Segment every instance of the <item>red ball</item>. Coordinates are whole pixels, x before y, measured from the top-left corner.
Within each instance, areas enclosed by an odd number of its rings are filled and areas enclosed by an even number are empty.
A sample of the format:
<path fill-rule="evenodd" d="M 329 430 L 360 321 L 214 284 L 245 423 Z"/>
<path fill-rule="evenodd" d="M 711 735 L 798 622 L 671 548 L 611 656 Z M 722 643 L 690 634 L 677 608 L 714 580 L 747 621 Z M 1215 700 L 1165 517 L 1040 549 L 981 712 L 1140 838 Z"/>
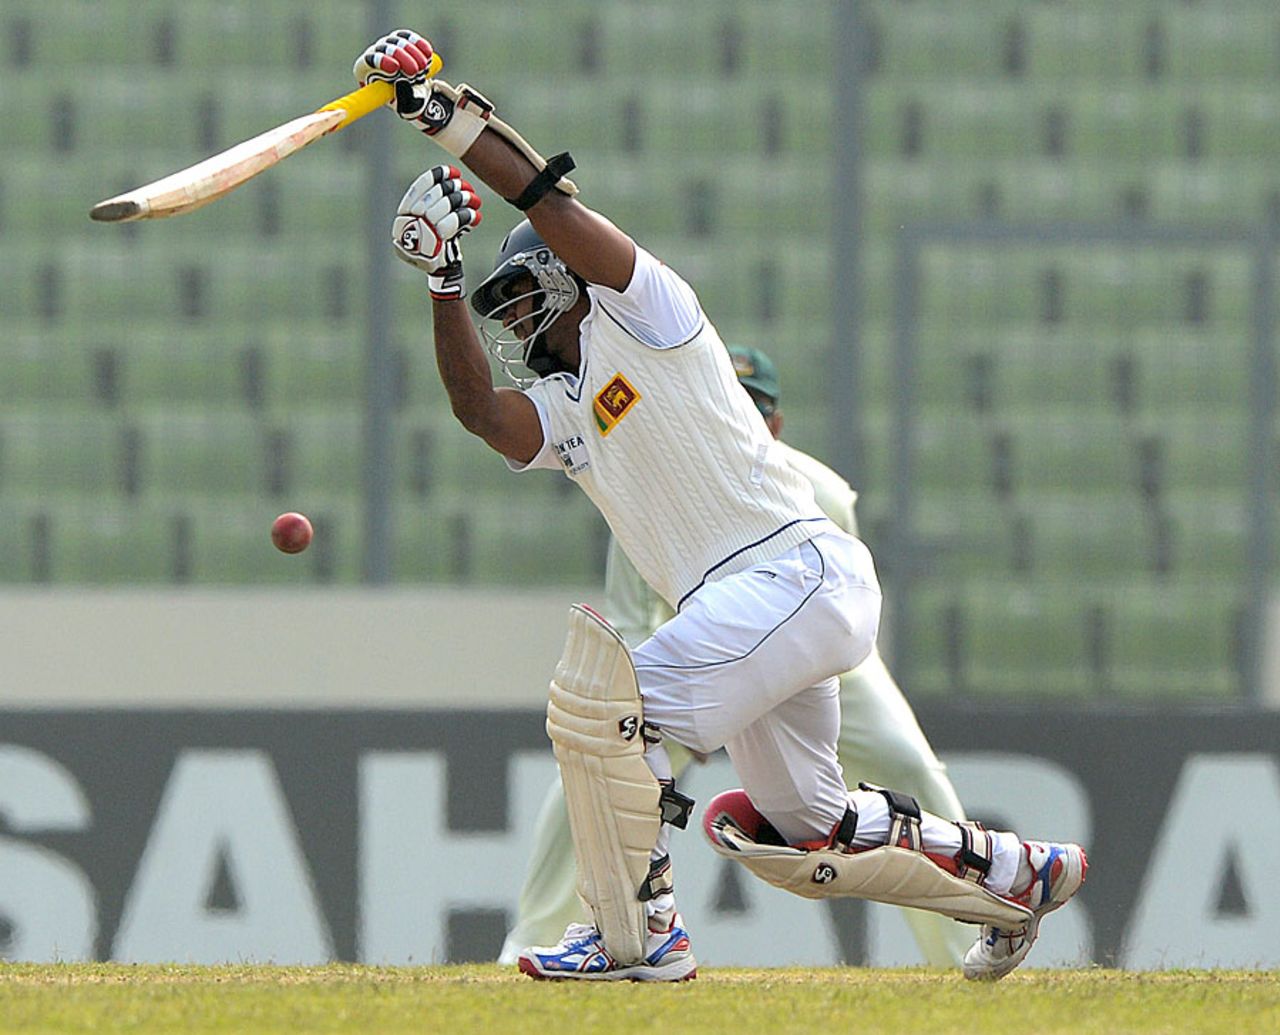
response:
<path fill-rule="evenodd" d="M 271 531 L 272 542 L 277 549 L 288 554 L 295 554 L 307 549 L 313 537 L 313 528 L 308 518 L 300 513 L 286 512 L 277 517 L 273 523 Z"/>

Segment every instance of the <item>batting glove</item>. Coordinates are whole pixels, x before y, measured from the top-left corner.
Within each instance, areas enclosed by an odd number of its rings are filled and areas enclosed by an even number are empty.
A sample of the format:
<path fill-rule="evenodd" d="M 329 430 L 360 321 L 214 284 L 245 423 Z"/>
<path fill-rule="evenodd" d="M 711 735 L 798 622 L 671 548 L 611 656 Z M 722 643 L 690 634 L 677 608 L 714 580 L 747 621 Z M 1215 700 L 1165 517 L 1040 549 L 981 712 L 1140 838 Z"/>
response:
<path fill-rule="evenodd" d="M 396 89 L 395 100 L 391 105 L 403 120 L 418 122 L 426 109 L 433 88 L 426 78 L 434 53 L 431 43 L 413 30 L 399 29 L 372 44 L 356 59 L 352 71 L 361 87 L 372 81 L 389 82 Z"/>
<path fill-rule="evenodd" d="M 466 295 L 460 243 L 460 237 L 481 222 L 481 199 L 455 166 L 439 165 L 428 170 L 417 178 L 402 198 L 393 225 L 392 236 L 397 256 L 427 273 L 430 293 L 434 299 L 462 299 Z"/>
<path fill-rule="evenodd" d="M 429 41 L 412 30 L 400 29 L 374 42 L 356 59 L 352 71 L 361 87 L 371 80 L 393 83 L 400 81 L 415 83 L 423 82 L 435 52 Z"/>
<path fill-rule="evenodd" d="M 455 87 L 441 80 L 426 78 L 435 52 L 426 39 L 411 30 L 401 29 L 375 42 L 356 59 L 353 70 L 361 87 L 371 80 L 390 82 L 396 93 L 391 105 L 399 116 L 432 138 L 452 156 L 461 157 L 474 142 L 488 122 L 494 106 L 483 95 L 466 84 Z"/>

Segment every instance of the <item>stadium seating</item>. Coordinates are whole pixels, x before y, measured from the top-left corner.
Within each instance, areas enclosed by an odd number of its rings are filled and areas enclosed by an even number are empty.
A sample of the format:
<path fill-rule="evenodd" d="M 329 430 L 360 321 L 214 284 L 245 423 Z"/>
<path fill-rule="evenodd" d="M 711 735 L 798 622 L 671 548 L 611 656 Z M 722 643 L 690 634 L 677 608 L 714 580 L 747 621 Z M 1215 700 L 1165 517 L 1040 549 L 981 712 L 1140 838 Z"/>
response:
<path fill-rule="evenodd" d="M 370 326 L 388 326 L 395 579 L 405 582 L 597 581 L 606 530 L 589 503 L 553 472 L 511 477 L 501 460 L 457 426 L 433 368 L 429 306 L 418 275 L 400 266 L 369 273 L 370 229 L 388 221 L 390 198 L 367 198 L 373 116 L 200 213 L 165 222 L 103 228 L 84 218 L 92 203 L 308 110 L 349 89 L 348 66 L 367 35 L 360 5 L 134 4 L 111 0 L 92 5 L 93 33 L 59 30 L 87 22 L 80 0 L 13 0 L 0 27 L 0 111 L 7 129 L 0 193 L 0 582 L 354 583 L 363 577 Z M 511 5 L 478 0 L 423 25 L 441 47 L 450 80 L 475 82 L 543 151 L 573 150 L 584 196 L 695 284 L 724 338 L 767 346 L 781 367 L 788 440 L 833 462 L 861 489 L 860 518 L 890 580 L 900 559 L 888 547 L 899 496 L 898 266 L 903 227 L 985 220 L 1022 226 L 1197 227 L 1243 234 L 1280 221 L 1275 48 L 1280 16 L 1270 2 L 1212 3 L 871 0 L 861 5 L 868 54 L 859 200 L 833 197 L 834 76 L 845 60 L 831 4 L 727 0 Z M 913 306 L 911 526 L 901 540 L 919 545 L 907 601 L 894 601 L 900 658 L 916 693 L 1225 697 L 1242 690 L 1237 632 L 1250 529 L 1248 429 L 1256 277 L 1250 244 L 1072 243 L 1032 229 L 1014 244 L 939 239 L 922 247 Z M 832 263 L 831 209 L 854 200 L 861 223 L 857 385 L 831 384 L 832 294 L 854 283 Z M 280 509 L 308 509 L 318 528 L 312 551 L 293 559 L 270 552 L 264 530 Z M 485 221 L 467 241 L 469 277 L 480 278 L 516 214 L 487 197 Z M 399 129 L 387 158 L 395 191 L 445 155 Z M 853 422 L 865 453 L 860 471 L 829 451 L 839 421 Z M 389 276 L 390 313 L 369 310 L 370 275 Z M 46 69 L 83 61 L 85 75 L 50 88 Z"/>

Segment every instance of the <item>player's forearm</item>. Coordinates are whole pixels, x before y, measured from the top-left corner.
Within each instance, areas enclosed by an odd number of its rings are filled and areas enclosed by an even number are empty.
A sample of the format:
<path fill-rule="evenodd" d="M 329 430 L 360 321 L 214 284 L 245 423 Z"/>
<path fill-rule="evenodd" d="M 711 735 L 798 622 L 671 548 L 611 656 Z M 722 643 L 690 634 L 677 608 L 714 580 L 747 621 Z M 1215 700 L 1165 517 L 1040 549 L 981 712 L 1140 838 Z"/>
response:
<path fill-rule="evenodd" d="M 496 399 L 496 394 L 487 357 L 472 322 L 465 302 L 460 300 L 434 300 L 432 305 L 434 342 L 437 367 L 455 416 L 467 430 L 483 437 Z"/>
<path fill-rule="evenodd" d="M 508 199 L 518 198 L 537 174 L 537 170 L 529 159 L 499 134 L 491 129 L 485 129 L 461 159 L 474 174 L 501 197 Z"/>
<path fill-rule="evenodd" d="M 576 273 L 589 282 L 623 291 L 630 281 L 634 267 L 634 247 L 630 239 L 605 217 L 558 190 L 551 190 L 525 212 L 531 223 L 554 252 Z M 521 195 L 537 175 L 537 169 L 522 152 L 497 132 L 486 128 L 461 159 L 476 176 L 503 198 L 514 199 Z"/>

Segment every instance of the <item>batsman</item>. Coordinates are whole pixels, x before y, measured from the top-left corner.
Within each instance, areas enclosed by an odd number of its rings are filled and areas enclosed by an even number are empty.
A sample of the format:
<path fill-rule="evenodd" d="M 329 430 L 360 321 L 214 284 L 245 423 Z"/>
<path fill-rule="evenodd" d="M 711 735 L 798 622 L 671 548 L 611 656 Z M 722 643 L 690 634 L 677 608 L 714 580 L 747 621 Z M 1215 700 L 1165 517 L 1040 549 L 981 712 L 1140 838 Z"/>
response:
<path fill-rule="evenodd" d="M 427 77 L 434 51 L 418 33 L 399 29 L 368 47 L 354 63 L 357 80 L 383 79 L 395 88 L 394 109 L 526 217 L 505 236 L 492 272 L 467 294 L 460 240 L 480 220 L 481 198 L 455 164 L 433 166 L 411 185 L 393 222 L 396 253 L 428 274 L 437 367 L 457 420 L 505 458 L 512 471 L 559 470 L 588 494 L 636 571 L 675 614 L 632 651 L 605 619 L 583 605 L 571 608 L 565 648 L 551 681 L 546 723 L 562 777 L 577 865 L 579 891 L 593 922 L 570 925 L 558 945 L 528 947 L 517 957 L 521 972 L 544 979 L 680 981 L 696 975 L 697 961 L 677 908 L 669 848 L 670 828 L 687 826 L 694 803 L 676 788 L 664 737 L 702 755 L 724 748 L 743 786 L 714 797 L 700 822 L 714 849 L 770 883 L 809 898 L 848 896 L 921 908 L 981 926 L 962 966 L 970 979 L 1002 978 L 1026 958 L 1045 915 L 1066 903 L 1082 885 L 1088 864 L 1080 846 L 1033 840 L 935 816 L 904 792 L 866 784 L 849 791 L 836 754 L 841 721 L 838 678 L 873 653 L 882 599 L 870 551 L 821 512 L 811 484 L 789 463 L 735 373 L 729 354 L 689 284 L 615 225 L 578 200 L 568 152 L 545 158 L 503 120 L 479 90 Z M 514 385 L 494 386 L 489 354 Z"/>

